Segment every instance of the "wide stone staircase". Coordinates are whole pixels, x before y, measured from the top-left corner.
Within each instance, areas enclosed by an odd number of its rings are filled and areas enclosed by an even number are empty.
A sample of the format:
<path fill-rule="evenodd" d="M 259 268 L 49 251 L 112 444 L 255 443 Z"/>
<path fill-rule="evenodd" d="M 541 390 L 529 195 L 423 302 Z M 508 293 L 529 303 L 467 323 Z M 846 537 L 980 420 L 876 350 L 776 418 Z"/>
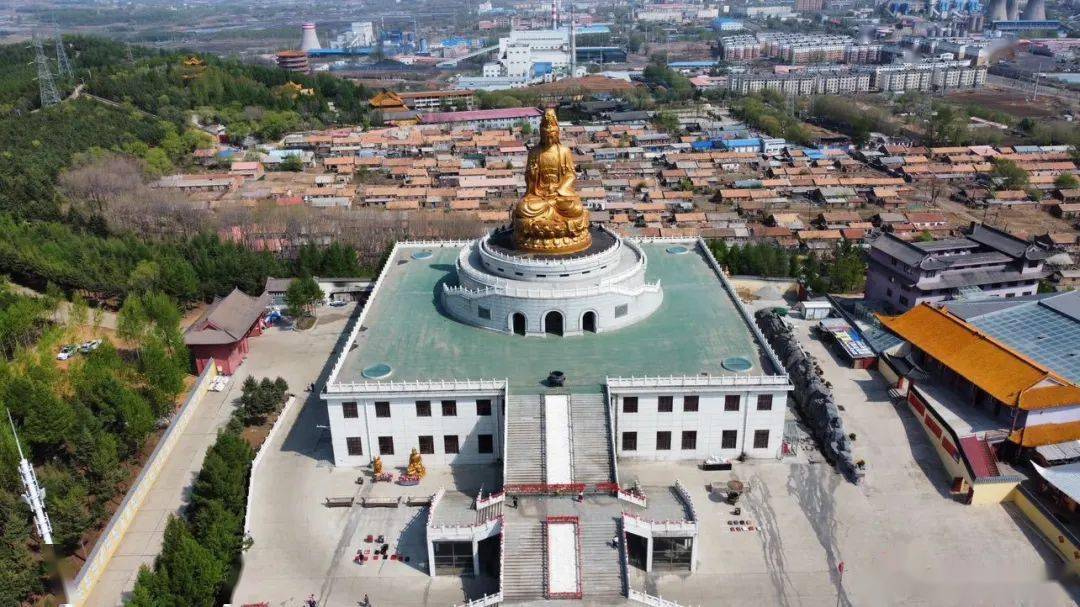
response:
<path fill-rule="evenodd" d="M 619 531 L 616 519 L 596 517 L 581 520 L 581 537 L 582 595 L 584 599 L 592 600 L 605 598 L 614 599 L 624 595 L 624 577 L 622 569 L 622 551 L 625 547 L 621 541 L 618 549 L 613 548 L 610 543 Z"/>
<path fill-rule="evenodd" d="M 527 395 L 512 395 L 508 398 L 507 419 L 506 460 L 504 464 L 505 483 L 509 485 L 518 484 L 543 483 L 545 478 L 544 463 L 545 458 L 544 443 L 543 408 L 541 395 Z"/>
<path fill-rule="evenodd" d="M 570 401 L 573 453 L 574 482 L 593 484 L 613 481 L 613 466 L 607 408 L 603 394 L 597 393 L 571 394 Z"/>
<path fill-rule="evenodd" d="M 507 518 L 504 522 L 504 550 L 502 576 L 503 601 L 540 600 L 544 598 L 544 585 L 546 577 L 545 562 L 546 548 L 543 544 L 542 524 L 539 520 Z"/>

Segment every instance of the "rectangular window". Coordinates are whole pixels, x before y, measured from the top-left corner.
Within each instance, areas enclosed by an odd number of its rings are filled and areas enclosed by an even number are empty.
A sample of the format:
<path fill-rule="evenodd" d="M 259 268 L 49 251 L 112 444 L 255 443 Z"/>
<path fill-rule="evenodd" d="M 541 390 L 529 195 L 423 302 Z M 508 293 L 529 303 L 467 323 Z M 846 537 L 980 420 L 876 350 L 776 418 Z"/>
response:
<path fill-rule="evenodd" d="M 346 439 L 348 456 L 356 456 L 363 455 L 362 445 L 362 441 L 361 437 L 347 437 Z"/>
<path fill-rule="evenodd" d="M 673 412 L 673 396 L 658 396 L 658 412 Z"/>
<path fill-rule="evenodd" d="M 622 304 L 616 306 L 614 310 L 614 317 L 618 318 L 626 316 L 628 312 L 628 304 Z"/>
<path fill-rule="evenodd" d="M 493 435 L 489 434 L 480 434 L 478 437 L 478 453 L 487 454 L 493 453 Z"/>
<path fill-rule="evenodd" d="M 416 417 L 431 417 L 432 414 L 431 409 L 431 402 L 428 400 L 421 400 L 415 402 L 416 408 Z"/>
<path fill-rule="evenodd" d="M 740 395 L 726 395 L 724 405 L 724 411 L 739 411 Z"/>
<path fill-rule="evenodd" d="M 434 447 L 433 436 L 429 435 L 418 436 L 419 450 L 420 454 L 434 454 Z"/>
<path fill-rule="evenodd" d="M 658 431 L 656 434 L 656 450 L 671 450 L 671 431 Z"/>
<path fill-rule="evenodd" d="M 391 417 L 390 408 L 390 403 L 387 401 L 376 401 L 375 406 L 376 418 L 387 418 Z"/>
<path fill-rule="evenodd" d="M 772 411 L 773 397 L 771 394 L 764 394 L 762 395 L 758 395 L 757 400 L 757 411 Z"/>
<path fill-rule="evenodd" d="M 635 451 L 637 447 L 637 432 L 622 432 L 622 451 Z"/>
<path fill-rule="evenodd" d="M 343 418 L 358 418 L 358 407 L 356 402 L 343 402 L 342 406 Z"/>
<path fill-rule="evenodd" d="M 636 413 L 638 410 L 638 397 L 623 397 L 623 413 Z"/>
<path fill-rule="evenodd" d="M 441 400 L 442 414 L 444 417 L 449 416 L 456 416 L 456 400 Z"/>
<path fill-rule="evenodd" d="M 755 430 L 753 442 L 753 448 L 758 449 L 768 448 L 769 439 L 769 430 Z"/>
<path fill-rule="evenodd" d="M 476 401 L 476 412 L 477 416 L 491 416 L 491 399 L 480 399 Z"/>
<path fill-rule="evenodd" d="M 721 449 L 735 449 L 737 445 L 737 430 L 723 430 L 721 440 Z"/>
<path fill-rule="evenodd" d="M 378 436 L 379 450 L 380 454 L 385 455 L 394 455 L 394 445 L 392 436 Z"/>
<path fill-rule="evenodd" d="M 491 317 L 491 313 L 489 308 L 481 306 L 478 306 L 477 312 L 479 318 L 489 320 Z"/>
<path fill-rule="evenodd" d="M 699 396 L 695 395 L 688 395 L 683 397 L 683 408 L 684 412 L 697 412 L 699 409 Z"/>
<path fill-rule="evenodd" d="M 684 450 L 695 450 L 696 448 L 697 431 L 683 431 L 681 435 L 681 448 Z"/>
<path fill-rule="evenodd" d="M 459 441 L 457 435 L 444 435 L 444 453 L 449 454 L 457 454 L 459 451 Z"/>

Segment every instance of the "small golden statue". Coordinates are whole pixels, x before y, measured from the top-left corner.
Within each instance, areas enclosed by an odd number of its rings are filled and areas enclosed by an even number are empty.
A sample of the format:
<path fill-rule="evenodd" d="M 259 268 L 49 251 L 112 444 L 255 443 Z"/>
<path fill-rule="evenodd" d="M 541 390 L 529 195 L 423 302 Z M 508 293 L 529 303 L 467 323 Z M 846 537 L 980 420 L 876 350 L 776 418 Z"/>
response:
<path fill-rule="evenodd" d="M 376 457 L 373 461 L 373 474 L 377 476 L 383 473 L 383 464 L 380 456 L 376 456 Z"/>
<path fill-rule="evenodd" d="M 514 208 L 512 218 L 515 246 L 520 251 L 548 254 L 569 254 L 588 249 L 591 243 L 588 214 L 574 188 L 575 172 L 572 154 L 569 148 L 560 142 L 560 129 L 554 109 L 547 109 L 543 117 L 540 128 L 540 144 L 529 151 L 526 172 L 527 192 Z"/>
<path fill-rule="evenodd" d="M 422 479 L 426 474 L 426 470 L 420 454 L 416 448 L 413 448 L 410 453 L 409 462 L 407 470 L 407 475 Z"/>

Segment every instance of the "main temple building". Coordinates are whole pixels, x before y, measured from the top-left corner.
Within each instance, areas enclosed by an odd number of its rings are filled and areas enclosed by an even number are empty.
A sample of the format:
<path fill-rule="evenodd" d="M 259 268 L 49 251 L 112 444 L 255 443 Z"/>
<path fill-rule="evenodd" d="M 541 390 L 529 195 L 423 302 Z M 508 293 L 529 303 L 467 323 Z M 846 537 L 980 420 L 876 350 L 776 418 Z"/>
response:
<path fill-rule="evenodd" d="M 528 550 L 530 538 L 547 543 L 536 559 L 556 553 L 581 561 L 578 578 L 553 565 L 517 575 L 503 566 L 499 600 L 624 596 L 627 589 L 602 574 L 605 557 L 616 567 L 617 555 L 589 558 L 589 533 L 568 534 L 559 525 L 580 525 L 578 517 L 597 512 L 605 542 L 618 533 L 621 557 L 640 555 L 647 568 L 661 552 L 689 571 L 695 569 L 697 523 L 692 502 L 679 483 L 649 498 L 627 489 L 618 472 L 620 461 L 780 458 L 789 379 L 701 239 L 631 239 L 589 224 L 588 214 L 574 190 L 574 168 L 571 150 L 560 142 L 558 121 L 550 109 L 542 119 L 540 144 L 530 151 L 526 169 L 527 192 L 513 210 L 511 224 L 469 242 L 398 242 L 339 355 L 324 390 L 336 466 L 367 466 L 378 456 L 384 465 L 404 467 L 415 448 L 429 467 L 469 464 L 501 465 L 503 486 L 489 489 L 497 498 L 479 497 L 469 514 L 454 513 L 457 505 L 436 495 L 427 529 L 431 574 L 478 569 L 482 542 L 498 538 L 501 554 Z M 507 495 L 522 501 L 513 518 L 504 510 L 482 512 Z"/>

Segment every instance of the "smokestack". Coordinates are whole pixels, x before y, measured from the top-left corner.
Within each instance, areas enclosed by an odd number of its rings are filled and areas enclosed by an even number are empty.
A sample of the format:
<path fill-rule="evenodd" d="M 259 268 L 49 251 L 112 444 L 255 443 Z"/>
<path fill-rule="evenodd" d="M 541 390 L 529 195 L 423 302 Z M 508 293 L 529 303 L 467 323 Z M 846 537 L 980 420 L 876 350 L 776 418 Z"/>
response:
<path fill-rule="evenodd" d="M 551 12 L 552 18 L 552 29 L 558 29 L 559 25 L 558 14 L 558 0 L 552 0 Z"/>
<path fill-rule="evenodd" d="M 987 17 L 989 21 L 1008 21 L 1008 16 L 1006 6 L 1006 0 L 991 0 L 991 1 L 987 9 Z"/>
<path fill-rule="evenodd" d="M 301 50 L 304 51 L 318 50 L 322 48 L 316 33 L 316 27 L 314 23 L 304 23 L 302 26 L 302 33 Z"/>
<path fill-rule="evenodd" d="M 1045 0 L 1029 0 L 1023 11 L 1021 19 L 1027 21 L 1046 21 Z"/>
<path fill-rule="evenodd" d="M 1018 0 L 1007 0 L 1006 9 L 1009 21 L 1014 21 L 1018 20 L 1019 14 Z"/>

